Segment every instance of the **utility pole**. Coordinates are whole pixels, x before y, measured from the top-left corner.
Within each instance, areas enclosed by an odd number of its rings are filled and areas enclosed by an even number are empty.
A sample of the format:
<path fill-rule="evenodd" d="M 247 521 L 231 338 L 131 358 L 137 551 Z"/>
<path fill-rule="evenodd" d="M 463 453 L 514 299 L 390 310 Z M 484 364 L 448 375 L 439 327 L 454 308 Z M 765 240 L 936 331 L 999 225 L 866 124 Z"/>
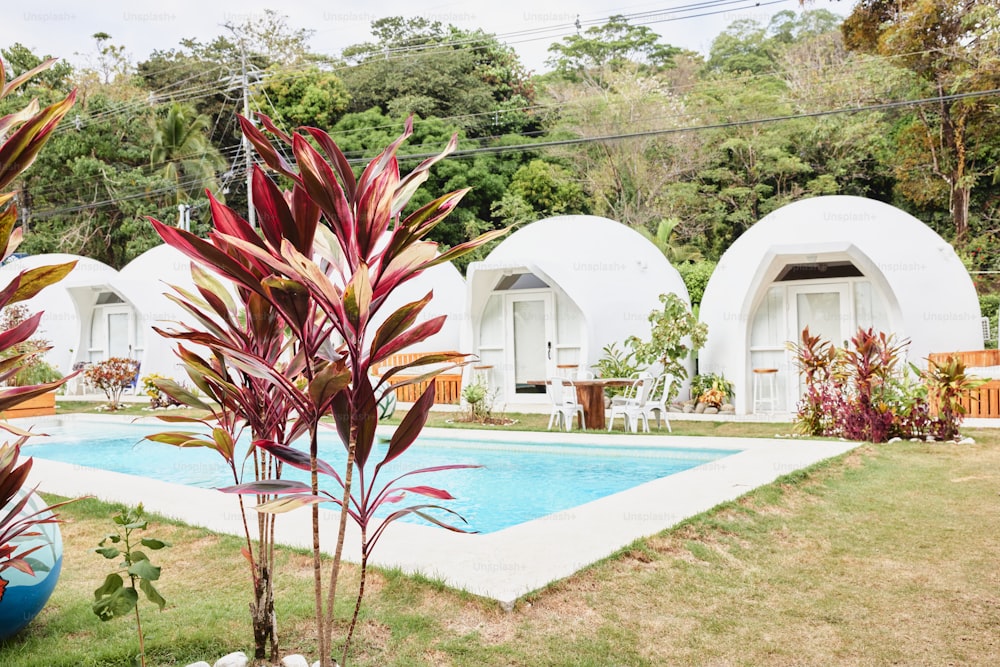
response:
<path fill-rule="evenodd" d="M 248 221 L 251 227 L 256 229 L 256 213 L 253 201 L 252 174 L 253 161 L 250 142 L 244 132 L 242 139 L 243 148 L 245 157 L 247 202 L 248 210 Z M 240 41 L 243 100 L 243 116 L 250 121 L 250 98 L 245 43 L 241 36 Z"/>

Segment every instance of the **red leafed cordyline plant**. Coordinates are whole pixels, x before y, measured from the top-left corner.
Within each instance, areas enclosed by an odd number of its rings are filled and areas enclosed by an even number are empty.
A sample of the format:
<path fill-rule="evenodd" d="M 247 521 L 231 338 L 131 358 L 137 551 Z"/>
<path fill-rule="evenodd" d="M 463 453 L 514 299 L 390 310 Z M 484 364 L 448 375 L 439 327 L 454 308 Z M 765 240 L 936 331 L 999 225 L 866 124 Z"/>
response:
<path fill-rule="evenodd" d="M 179 404 L 203 409 L 209 413 L 207 417 L 160 416 L 161 420 L 176 423 L 200 423 L 208 430 L 208 436 L 184 432 L 168 432 L 151 435 L 148 439 L 181 447 L 205 447 L 217 451 L 227 463 L 236 484 L 244 482 L 245 463 L 249 461 L 253 480 L 258 481 L 280 478 L 282 464 L 263 449 L 251 445 L 241 458 L 237 452 L 237 441 L 248 430 L 251 444 L 258 441 L 288 444 L 301 435 L 304 424 L 292 420 L 292 403 L 276 385 L 227 362 L 226 350 L 234 349 L 246 351 L 273 367 L 280 367 L 288 342 L 282 320 L 275 309 L 257 293 L 247 290 L 237 290 L 234 298 L 223 284 L 193 263 L 191 270 L 198 295 L 176 288 L 178 295 L 168 295 L 184 308 L 204 330 L 181 324 L 178 329 L 164 330 L 156 328 L 159 334 L 182 341 L 199 342 L 209 353 L 200 354 L 180 344 L 178 354 L 192 382 L 208 399 L 203 400 L 174 381 L 163 377 L 154 380 L 158 390 Z M 278 662 L 280 648 L 274 604 L 274 514 L 260 512 L 249 522 L 242 495 L 239 502 L 246 543 L 242 551 L 250 567 L 254 595 L 250 607 L 255 646 L 254 660 Z M 274 497 L 260 492 L 256 501 L 263 504 Z M 256 522 L 256 550 L 250 526 Z"/>
<path fill-rule="evenodd" d="M 55 127 L 74 104 L 75 91 L 62 100 L 42 110 L 34 99 L 20 111 L 0 117 L 0 190 L 6 187 L 31 164 Z M 36 535 L 35 526 L 58 520 L 49 511 L 65 503 L 60 503 L 19 518 L 19 514 L 30 500 L 33 489 L 0 514 L 0 573 L 11 567 L 33 576 L 31 553 L 36 549 L 18 548 L 17 538 Z M 20 449 L 31 433 L 0 420 L 0 428 L 16 436 L 16 441 L 0 443 L 0 511 L 21 491 L 33 463 L 30 458 L 17 465 Z M 37 330 L 42 314 L 38 313 L 0 333 L 0 385 L 15 377 L 32 357 L 46 349 L 27 351 L 21 349 Z M 0 309 L 30 299 L 45 287 L 59 281 L 73 269 L 75 261 L 63 264 L 44 266 L 22 271 L 0 290 Z M 10 257 L 22 240 L 22 227 L 15 228 L 17 216 L 13 193 L 0 193 L 0 262 Z M 26 386 L 0 388 L 0 412 L 10 409 L 31 398 L 56 389 L 67 381 L 71 376 L 51 382 Z M 54 64 L 54 58 L 8 82 L 3 63 L 0 61 L 0 100 L 33 76 Z M 7 583 L 0 575 L 0 601 Z"/>
<path fill-rule="evenodd" d="M 260 222 L 261 234 L 230 209 L 212 199 L 213 229 L 207 240 L 152 220 L 161 238 L 197 263 L 232 282 L 238 291 L 255 294 L 274 309 L 290 336 L 281 367 L 269 363 L 251 349 L 186 332 L 189 341 L 210 348 L 243 373 L 270 383 L 292 406 L 297 430 L 308 433 L 308 453 L 266 437 L 253 443 L 283 463 L 310 470 L 310 485 L 280 479 L 250 482 L 228 489 L 234 493 L 282 496 L 258 506 L 260 512 L 281 512 L 306 505 L 312 508 L 314 590 L 318 644 L 323 665 L 331 665 L 333 612 L 348 517 L 358 523 L 362 534 L 362 579 L 341 662 L 345 661 L 364 589 L 366 557 L 389 523 L 414 512 L 448 529 L 463 530 L 425 514 L 433 505 L 422 504 L 393 511 L 369 534 L 375 511 L 412 493 L 436 499 L 450 499 L 448 492 L 428 486 L 400 486 L 398 478 L 380 487 L 375 483 L 381 468 L 408 450 L 426 422 L 442 363 L 461 363 L 466 354 L 425 355 L 412 362 L 391 368 L 373 385 L 368 370 L 396 353 L 439 332 L 444 321 L 443 315 L 418 324 L 417 318 L 433 294 L 394 310 L 373 333 L 368 324 L 397 287 L 437 264 L 456 258 L 504 233 L 499 229 L 438 254 L 437 244 L 425 238 L 456 206 L 466 191 L 447 193 L 403 217 L 402 213 L 414 192 L 426 179 L 430 167 L 456 147 L 455 137 L 442 154 L 426 160 L 402 178 L 395 153 L 412 131 L 412 120 L 406 123 L 404 133 L 355 177 L 345 156 L 326 133 L 313 127 L 287 136 L 265 116 L 258 117 L 266 131 L 291 148 L 295 163 L 287 161 L 266 134 L 241 117 L 242 129 L 269 168 L 292 183 L 285 193 L 258 167 L 253 174 L 254 205 Z M 369 477 L 366 472 L 375 441 L 378 400 L 389 390 L 430 379 L 427 388 L 390 437 L 386 453 Z M 318 504 L 328 502 L 340 506 L 340 520 L 324 605 Z M 318 434 L 323 416 L 331 416 L 347 454 L 342 476 L 318 457 Z M 393 378 L 407 367 L 435 368 L 410 380 L 394 382 Z M 334 479 L 340 496 L 319 488 L 320 473 Z M 406 476 L 468 466 L 445 466 L 413 471 Z"/>

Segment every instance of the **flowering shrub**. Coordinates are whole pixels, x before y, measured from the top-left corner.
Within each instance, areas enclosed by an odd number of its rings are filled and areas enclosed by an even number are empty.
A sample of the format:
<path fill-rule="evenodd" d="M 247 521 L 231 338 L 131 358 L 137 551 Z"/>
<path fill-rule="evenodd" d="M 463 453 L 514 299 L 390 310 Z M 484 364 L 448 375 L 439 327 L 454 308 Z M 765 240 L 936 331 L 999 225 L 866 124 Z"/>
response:
<path fill-rule="evenodd" d="M 16 355 L 21 357 L 20 369 L 3 383 L 10 387 L 20 387 L 51 382 L 61 379 L 63 375 L 44 359 L 44 354 L 50 347 L 50 342 L 36 335 L 12 346 L 0 354 L 0 359 L 7 359 Z M 9 305 L 0 311 L 0 331 L 8 331 L 31 319 L 32 313 L 23 303 Z"/>
<path fill-rule="evenodd" d="M 94 363 L 88 366 L 84 373 L 87 380 L 90 384 L 104 392 L 109 401 L 109 409 L 116 410 L 121 406 L 121 396 L 125 389 L 132 385 L 138 376 L 139 362 L 131 358 L 112 357 L 103 361 Z"/>

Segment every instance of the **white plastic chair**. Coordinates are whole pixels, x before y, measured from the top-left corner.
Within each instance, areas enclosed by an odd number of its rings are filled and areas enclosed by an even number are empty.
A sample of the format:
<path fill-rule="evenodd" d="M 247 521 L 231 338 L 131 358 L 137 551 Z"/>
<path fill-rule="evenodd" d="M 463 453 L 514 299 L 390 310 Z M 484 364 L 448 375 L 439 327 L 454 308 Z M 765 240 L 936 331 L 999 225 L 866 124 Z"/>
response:
<path fill-rule="evenodd" d="M 546 393 L 549 397 L 552 409 L 547 429 L 551 430 L 554 425 L 564 427 L 566 431 L 570 431 L 574 417 L 579 414 L 581 424 L 584 423 L 583 406 L 577 401 L 575 388 L 568 380 L 558 377 L 554 377 L 549 379 L 546 385 Z"/>
<path fill-rule="evenodd" d="M 656 412 L 657 424 L 657 428 L 660 428 L 661 421 L 665 423 L 669 433 L 672 432 L 671 425 L 667 416 L 668 410 L 666 403 L 669 395 L 673 378 L 669 374 L 664 374 L 659 376 L 655 379 L 644 407 L 644 415 L 647 421 L 654 411 Z"/>
<path fill-rule="evenodd" d="M 623 420 L 623 427 L 634 432 L 638 431 L 639 421 L 643 423 L 644 431 L 649 433 L 649 427 L 645 409 L 646 404 L 655 379 L 648 375 L 644 375 L 635 380 L 628 388 L 623 395 L 612 400 L 608 426 L 608 432 L 612 430 L 615 418 L 620 415 Z"/>

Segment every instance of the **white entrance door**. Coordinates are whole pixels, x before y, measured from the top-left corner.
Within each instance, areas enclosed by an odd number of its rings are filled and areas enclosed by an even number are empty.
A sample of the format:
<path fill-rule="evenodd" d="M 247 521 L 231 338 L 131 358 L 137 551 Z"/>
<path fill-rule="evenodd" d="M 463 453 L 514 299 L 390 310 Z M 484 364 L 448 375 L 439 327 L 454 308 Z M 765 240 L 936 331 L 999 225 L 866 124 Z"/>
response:
<path fill-rule="evenodd" d="M 789 288 L 789 306 L 792 310 L 787 321 L 796 328 L 789 332 L 789 340 L 801 342 L 801 333 L 808 326 L 811 335 L 818 335 L 838 347 L 843 347 L 845 340 L 852 335 L 853 318 L 848 283 L 829 284 L 802 285 Z M 790 390 L 797 393 L 790 397 L 789 405 L 795 405 L 805 389 L 801 382 L 788 382 Z"/>
<path fill-rule="evenodd" d="M 506 394 L 518 400 L 544 396 L 545 386 L 528 384 L 534 380 L 543 380 L 552 374 L 555 362 L 554 317 L 553 296 L 551 292 L 506 294 L 507 346 L 507 368 L 514 372 L 505 374 L 507 380 Z"/>

